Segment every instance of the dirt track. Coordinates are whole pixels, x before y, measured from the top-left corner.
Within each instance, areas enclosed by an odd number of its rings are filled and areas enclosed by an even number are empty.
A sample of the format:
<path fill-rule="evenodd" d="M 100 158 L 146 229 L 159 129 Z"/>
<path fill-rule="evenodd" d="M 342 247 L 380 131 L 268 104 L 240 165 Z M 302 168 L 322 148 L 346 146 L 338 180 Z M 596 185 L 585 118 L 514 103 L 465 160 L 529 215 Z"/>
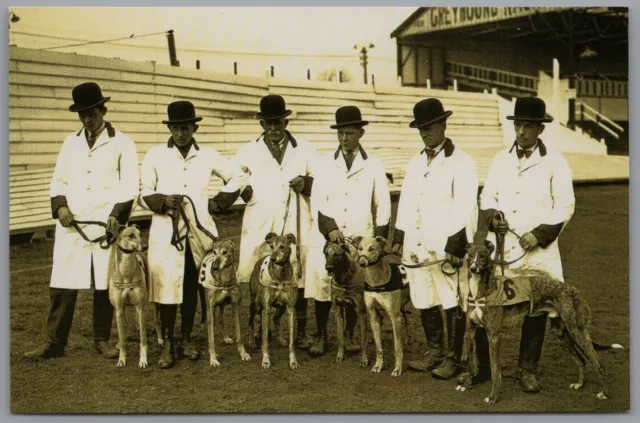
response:
<path fill-rule="evenodd" d="M 11 276 L 11 411 L 17 413 L 276 412 L 445 412 L 527 411 L 552 412 L 624 411 L 630 408 L 629 351 L 599 353 L 610 380 L 610 400 L 595 400 L 594 372 L 589 368 L 586 374 L 587 385 L 578 393 L 569 389 L 576 376 L 574 362 L 561 350 L 549 330 L 540 366 L 541 393 L 535 395 L 525 394 L 519 389 L 515 377 L 519 333 L 510 333 L 502 342 L 503 388 L 501 402 L 489 407 L 481 401 L 489 393 L 489 384 L 484 384 L 467 393 L 455 392 L 455 381 L 437 381 L 429 375 L 407 371 L 399 378 L 391 378 L 392 338 L 388 321 L 384 327 L 386 365 L 382 373 L 377 375 L 358 368 L 358 357 L 349 357 L 341 364 L 332 364 L 335 353 L 334 318 L 330 320 L 330 353 L 319 359 L 311 359 L 301 350 L 298 354 L 301 368 L 295 372 L 288 369 L 287 348 L 272 346 L 272 370 L 261 370 L 258 352 L 252 352 L 252 362 L 241 362 L 234 345 L 217 344 L 223 368 L 208 368 L 208 360 L 181 361 L 171 370 L 161 370 L 156 367 L 160 347 L 150 346 L 150 369 L 137 369 L 137 339 L 131 326 L 129 366 L 117 370 L 115 360 L 108 360 L 93 354 L 91 334 L 91 294 L 85 291 L 79 295 L 74 322 L 65 357 L 36 363 L 24 361 L 21 353 L 38 345 L 39 335 L 48 307 L 48 286 L 50 271 L 40 268 L 51 263 L 52 243 L 13 245 L 10 250 L 11 270 L 41 267 L 32 271 L 18 273 Z M 588 300 L 592 314 L 592 335 L 600 342 L 617 342 L 629 347 L 629 236 L 628 185 L 604 185 L 576 188 L 577 206 L 573 219 L 561 236 L 560 243 L 567 282 L 577 286 Z M 238 241 L 241 212 L 217 219 L 221 234 Z M 416 312 L 411 315 L 412 332 L 419 339 L 405 353 L 405 360 L 418 357 L 424 349 L 424 339 Z M 246 333 L 248 302 L 245 297 L 242 319 L 243 329 Z M 206 332 L 198 340 L 202 353 L 206 351 Z M 313 328 L 313 307 L 309 307 L 311 328 Z M 370 344 L 369 355 L 372 362 L 374 346 Z M 112 342 L 117 339 L 114 323 Z"/>

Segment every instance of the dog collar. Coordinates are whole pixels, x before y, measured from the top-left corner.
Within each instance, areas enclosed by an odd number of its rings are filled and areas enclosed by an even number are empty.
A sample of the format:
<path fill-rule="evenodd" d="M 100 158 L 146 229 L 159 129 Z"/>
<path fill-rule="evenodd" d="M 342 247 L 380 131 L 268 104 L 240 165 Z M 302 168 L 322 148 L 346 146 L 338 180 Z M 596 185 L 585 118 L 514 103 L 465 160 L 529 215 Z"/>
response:
<path fill-rule="evenodd" d="M 364 290 L 368 292 L 391 292 L 396 291 L 400 289 L 405 289 L 409 287 L 409 284 L 404 282 L 406 276 L 406 272 L 401 272 L 399 265 L 389 265 L 391 269 L 391 273 L 389 281 L 382 285 L 374 286 L 369 285 L 365 280 Z"/>

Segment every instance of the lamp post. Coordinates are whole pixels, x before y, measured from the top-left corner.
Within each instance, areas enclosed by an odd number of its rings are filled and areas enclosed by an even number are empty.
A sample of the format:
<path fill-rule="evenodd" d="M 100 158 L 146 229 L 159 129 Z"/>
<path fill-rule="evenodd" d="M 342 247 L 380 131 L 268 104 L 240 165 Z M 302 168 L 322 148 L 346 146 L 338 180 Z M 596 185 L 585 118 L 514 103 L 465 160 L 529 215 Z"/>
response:
<path fill-rule="evenodd" d="M 367 70 L 368 62 L 368 51 L 375 47 L 373 43 L 369 43 L 368 47 L 364 45 L 360 47 L 358 44 L 354 45 L 354 49 L 356 50 L 360 49 L 360 63 L 363 67 L 363 79 L 365 86 L 368 82 L 368 74 Z"/>

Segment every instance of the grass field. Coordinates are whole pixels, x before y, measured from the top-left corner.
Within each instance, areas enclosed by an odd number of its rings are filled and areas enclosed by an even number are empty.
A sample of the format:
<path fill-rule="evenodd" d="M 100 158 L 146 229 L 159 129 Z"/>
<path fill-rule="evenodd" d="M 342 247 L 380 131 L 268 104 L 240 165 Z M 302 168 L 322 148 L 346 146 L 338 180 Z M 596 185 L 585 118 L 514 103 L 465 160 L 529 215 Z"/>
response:
<path fill-rule="evenodd" d="M 234 345 L 217 344 L 223 367 L 210 369 L 207 358 L 193 362 L 180 360 L 173 369 L 163 370 L 155 367 L 160 351 L 157 345 L 150 346 L 150 368 L 142 370 L 137 367 L 138 346 L 132 312 L 130 316 L 129 365 L 117 370 L 115 360 L 108 360 L 94 354 L 91 336 L 91 295 L 89 291 L 80 293 L 69 343 L 64 357 L 40 362 L 23 361 L 22 353 L 38 345 L 42 326 L 49 306 L 48 288 L 50 269 L 44 267 L 51 263 L 52 243 L 12 245 L 10 249 L 11 281 L 11 410 L 15 413 L 88 413 L 205 412 L 209 413 L 248 412 L 529 412 L 561 412 L 624 411 L 630 409 L 630 372 L 628 351 L 599 353 L 608 375 L 610 400 L 596 401 L 595 373 L 589 367 L 585 387 L 577 392 L 568 388 L 577 376 L 573 360 L 561 350 L 549 330 L 540 366 L 541 392 L 535 395 L 522 393 L 515 378 L 519 333 L 509 333 L 502 341 L 503 387 L 501 401 L 490 407 L 481 401 L 489 393 L 490 384 L 483 384 L 466 393 L 456 392 L 454 381 L 438 381 L 428 374 L 415 373 L 408 370 L 398 379 L 390 376 L 393 359 L 391 329 L 387 318 L 384 327 L 385 367 L 380 375 L 358 368 L 358 357 L 349 357 L 339 365 L 332 362 L 335 354 L 334 318 L 330 320 L 330 352 L 322 358 L 312 359 L 302 351 L 297 352 L 301 368 L 295 371 L 288 369 L 287 348 L 272 344 L 272 369 L 262 370 L 258 351 L 252 353 L 252 362 L 241 362 Z M 593 322 L 591 332 L 596 341 L 629 345 L 629 236 L 628 185 L 601 185 L 576 187 L 577 205 L 573 219 L 561 236 L 560 245 L 563 256 L 566 281 L 580 288 L 590 305 Z M 405 351 L 405 361 L 419 357 L 426 346 L 417 314 L 411 314 L 411 329 L 418 340 Z M 240 211 L 216 219 L 222 235 L 239 241 Z M 243 332 L 247 330 L 248 301 L 245 296 L 242 316 Z M 206 352 L 206 331 L 200 331 L 198 342 L 202 353 Z M 310 305 L 310 328 L 314 328 L 313 309 Z M 372 364 L 375 346 L 369 345 L 369 356 Z M 112 341 L 117 339 L 114 321 Z"/>

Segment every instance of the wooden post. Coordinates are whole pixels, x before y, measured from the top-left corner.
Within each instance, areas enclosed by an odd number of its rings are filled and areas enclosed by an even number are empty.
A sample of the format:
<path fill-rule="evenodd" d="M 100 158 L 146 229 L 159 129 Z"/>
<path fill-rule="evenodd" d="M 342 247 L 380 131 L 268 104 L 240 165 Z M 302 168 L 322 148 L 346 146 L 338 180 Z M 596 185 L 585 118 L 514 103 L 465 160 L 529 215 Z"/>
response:
<path fill-rule="evenodd" d="M 274 66 L 271 66 L 270 69 L 270 76 L 273 77 L 274 77 Z"/>
<path fill-rule="evenodd" d="M 371 83 L 373 87 L 375 84 L 375 74 L 372 74 L 371 77 Z"/>
<path fill-rule="evenodd" d="M 237 75 L 238 66 L 237 68 L 237 62 L 234 62 L 234 75 Z"/>
<path fill-rule="evenodd" d="M 431 82 L 429 78 L 427 78 L 426 83 L 427 89 L 431 89 Z"/>
<path fill-rule="evenodd" d="M 307 80 L 310 80 L 311 78 L 311 74 L 310 69 L 307 69 Z"/>
<path fill-rule="evenodd" d="M 167 33 L 167 38 L 169 51 L 170 61 L 170 65 L 173 66 L 179 67 L 179 60 L 178 62 L 175 44 L 175 39 L 173 34 L 174 30 L 169 30 Z"/>
<path fill-rule="evenodd" d="M 560 84 L 560 67 L 558 59 L 554 58 L 553 61 L 553 72 L 552 95 L 551 112 L 553 117 L 557 120 L 559 116 L 558 114 L 559 106 L 558 102 L 559 98 Z"/>
<path fill-rule="evenodd" d="M 453 91 L 458 91 L 458 86 L 457 79 L 454 79 L 453 82 Z"/>
<path fill-rule="evenodd" d="M 584 128 L 584 106 L 581 102 L 580 104 L 580 119 L 581 127 Z"/>
<path fill-rule="evenodd" d="M 199 71 L 200 67 L 200 60 L 196 60 L 196 69 L 198 69 Z"/>

